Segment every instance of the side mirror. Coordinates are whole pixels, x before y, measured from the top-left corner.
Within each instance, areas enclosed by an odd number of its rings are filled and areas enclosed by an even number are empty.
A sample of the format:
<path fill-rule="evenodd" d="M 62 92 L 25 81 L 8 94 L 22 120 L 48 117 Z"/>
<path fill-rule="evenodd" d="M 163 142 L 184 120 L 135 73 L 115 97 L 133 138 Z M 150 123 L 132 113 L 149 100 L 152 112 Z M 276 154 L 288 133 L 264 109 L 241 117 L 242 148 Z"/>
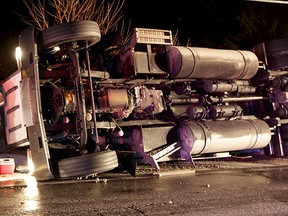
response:
<path fill-rule="evenodd" d="M 4 97 L 1 91 L 0 94 L 0 107 L 3 107 L 5 103 Z"/>

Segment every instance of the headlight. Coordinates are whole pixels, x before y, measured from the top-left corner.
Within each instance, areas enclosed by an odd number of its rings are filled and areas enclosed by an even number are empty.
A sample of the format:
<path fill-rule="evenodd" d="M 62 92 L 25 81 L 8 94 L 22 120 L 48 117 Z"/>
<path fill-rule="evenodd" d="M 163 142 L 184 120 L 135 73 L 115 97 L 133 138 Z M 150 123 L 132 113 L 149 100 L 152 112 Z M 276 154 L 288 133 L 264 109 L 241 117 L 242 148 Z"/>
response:
<path fill-rule="evenodd" d="M 20 47 L 17 47 L 15 52 L 15 56 L 17 64 L 18 69 L 21 69 L 22 67 L 21 58 L 22 60 L 22 52 Z"/>

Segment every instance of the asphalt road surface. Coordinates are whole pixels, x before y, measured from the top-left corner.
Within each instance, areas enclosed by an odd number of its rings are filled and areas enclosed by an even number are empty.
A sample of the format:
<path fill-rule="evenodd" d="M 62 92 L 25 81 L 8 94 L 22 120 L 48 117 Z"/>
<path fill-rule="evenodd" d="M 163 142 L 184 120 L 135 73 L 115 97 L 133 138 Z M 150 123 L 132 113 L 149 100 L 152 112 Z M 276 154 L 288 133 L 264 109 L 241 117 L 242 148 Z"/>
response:
<path fill-rule="evenodd" d="M 262 167 L 231 169 L 199 170 L 195 172 L 187 170 L 160 176 L 154 175 L 145 175 L 138 177 L 126 175 L 114 177 L 109 176 L 89 179 L 61 181 L 36 182 L 33 176 L 26 175 L 25 179 L 20 182 L 13 180 L 2 181 L 0 189 L 0 215 L 82 215 L 112 216 L 145 215 L 179 215 L 183 216 L 188 215 L 234 215 L 288 215 L 288 166 Z"/>

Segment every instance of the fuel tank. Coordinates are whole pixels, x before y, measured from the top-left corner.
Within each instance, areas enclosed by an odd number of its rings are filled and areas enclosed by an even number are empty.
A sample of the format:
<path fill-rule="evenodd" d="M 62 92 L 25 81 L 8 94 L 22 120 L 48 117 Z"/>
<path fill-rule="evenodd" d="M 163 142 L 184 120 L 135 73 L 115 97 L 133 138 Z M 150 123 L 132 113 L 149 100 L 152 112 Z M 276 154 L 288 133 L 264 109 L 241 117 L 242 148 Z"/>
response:
<path fill-rule="evenodd" d="M 249 79 L 256 75 L 259 67 L 259 62 L 257 56 L 253 52 L 249 51 L 233 50 L 217 49 L 205 48 L 193 47 L 171 46 L 168 52 L 169 64 L 169 73 L 172 78 L 179 78 L 212 79 L 210 78 L 219 79 Z"/>
<path fill-rule="evenodd" d="M 270 141 L 271 137 L 271 132 L 269 126 L 265 121 L 257 119 L 249 119 L 245 120 L 241 119 L 242 120 L 222 121 L 206 121 L 208 122 L 193 121 L 183 122 L 179 127 L 178 133 L 178 138 L 182 149 L 188 152 L 192 155 L 232 151 L 251 149 L 262 148 L 268 145 Z"/>

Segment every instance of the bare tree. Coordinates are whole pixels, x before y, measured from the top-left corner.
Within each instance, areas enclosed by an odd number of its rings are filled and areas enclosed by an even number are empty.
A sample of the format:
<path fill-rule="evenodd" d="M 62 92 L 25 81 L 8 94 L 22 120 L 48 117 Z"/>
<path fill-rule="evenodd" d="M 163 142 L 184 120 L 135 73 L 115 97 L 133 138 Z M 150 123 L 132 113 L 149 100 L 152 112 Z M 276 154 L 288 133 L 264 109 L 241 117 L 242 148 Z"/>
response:
<path fill-rule="evenodd" d="M 119 22 L 123 17 L 122 10 L 125 0 L 117 0 L 109 2 L 102 0 L 99 2 L 96 0 L 30 0 L 23 0 L 23 2 L 27 8 L 29 16 L 20 15 L 22 21 L 30 25 L 36 25 L 37 30 L 41 31 L 47 28 L 52 25 L 55 25 L 63 23 L 85 20 L 92 20 L 97 22 L 102 34 L 106 34 L 108 31 L 112 31 L 116 29 Z"/>

